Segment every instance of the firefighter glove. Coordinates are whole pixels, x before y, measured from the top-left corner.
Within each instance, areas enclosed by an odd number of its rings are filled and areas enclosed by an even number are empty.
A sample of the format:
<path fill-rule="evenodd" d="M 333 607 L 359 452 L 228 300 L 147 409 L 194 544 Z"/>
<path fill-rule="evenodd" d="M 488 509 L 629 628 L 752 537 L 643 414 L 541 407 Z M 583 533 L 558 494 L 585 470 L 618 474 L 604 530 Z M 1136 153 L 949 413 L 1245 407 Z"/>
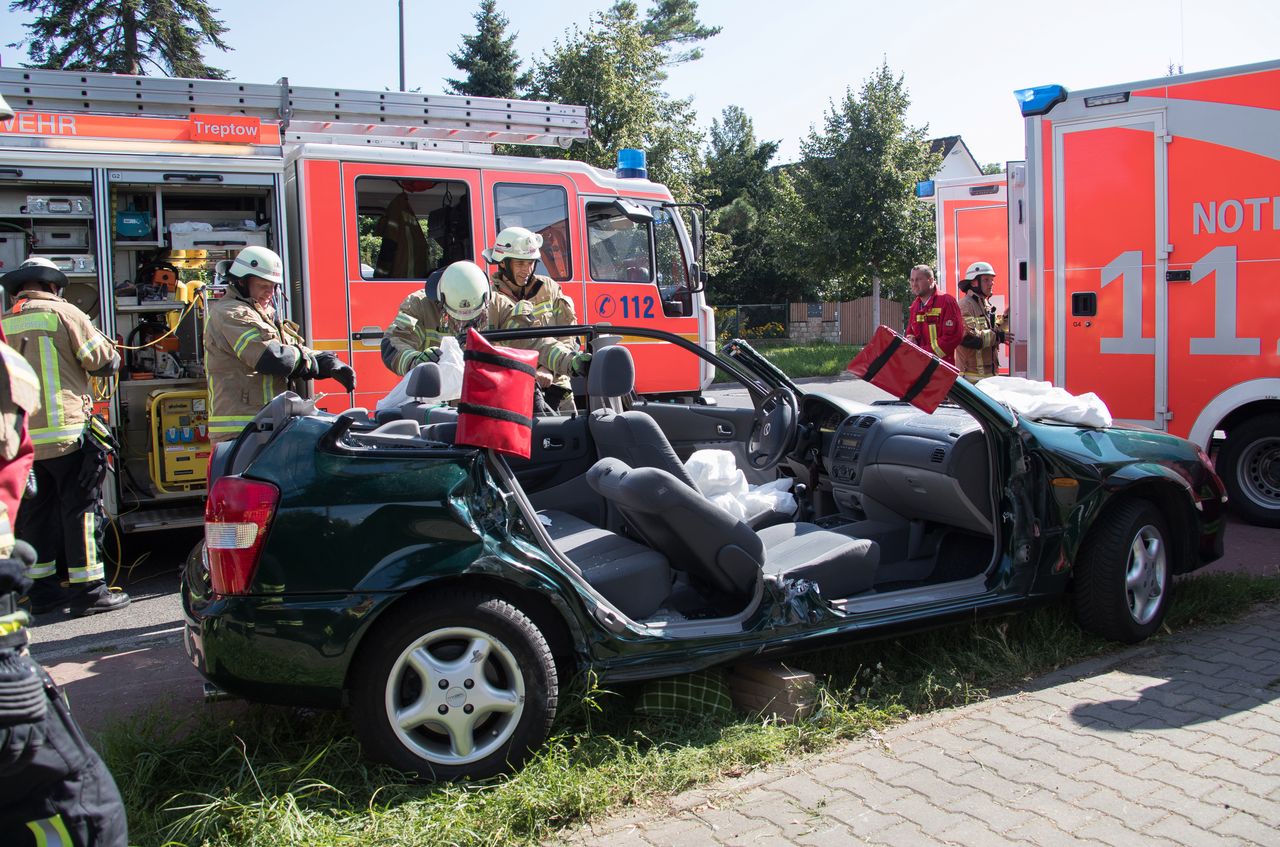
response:
<path fill-rule="evenodd" d="M 961 346 L 971 349 L 981 349 L 982 345 L 981 338 L 975 335 L 968 335 L 962 339 Z"/>
<path fill-rule="evenodd" d="M 581 351 L 573 354 L 570 358 L 570 369 L 572 374 L 577 375 L 582 375 L 586 373 L 592 356 L 590 352 Z"/>
<path fill-rule="evenodd" d="M 429 347 L 429 348 L 421 353 L 425 357 L 422 361 L 429 362 L 438 362 L 442 356 L 441 348 L 437 346 Z"/>
<path fill-rule="evenodd" d="M 355 372 L 350 366 L 343 362 L 333 352 L 323 352 L 316 357 L 318 375 L 323 378 L 331 378 L 338 382 L 348 392 L 355 390 L 356 380 Z"/>

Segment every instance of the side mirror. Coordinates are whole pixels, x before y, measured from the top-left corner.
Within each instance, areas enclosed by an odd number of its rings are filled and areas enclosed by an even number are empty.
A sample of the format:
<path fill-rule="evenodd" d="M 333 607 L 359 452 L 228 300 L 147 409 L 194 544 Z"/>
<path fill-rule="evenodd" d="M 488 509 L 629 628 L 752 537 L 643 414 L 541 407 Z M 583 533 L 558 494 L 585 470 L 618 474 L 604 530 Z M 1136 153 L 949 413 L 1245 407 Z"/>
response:
<path fill-rule="evenodd" d="M 439 366 L 434 362 L 426 362 L 416 366 L 410 373 L 406 388 L 406 394 L 411 398 L 434 398 L 440 395 L 442 387 L 442 381 Z"/>

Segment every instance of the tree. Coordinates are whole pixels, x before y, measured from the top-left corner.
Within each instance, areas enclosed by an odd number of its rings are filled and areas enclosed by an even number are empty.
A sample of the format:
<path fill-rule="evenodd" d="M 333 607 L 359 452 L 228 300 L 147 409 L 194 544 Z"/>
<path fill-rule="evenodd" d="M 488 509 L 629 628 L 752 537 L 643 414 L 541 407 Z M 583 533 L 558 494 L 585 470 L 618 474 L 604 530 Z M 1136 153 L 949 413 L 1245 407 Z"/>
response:
<path fill-rule="evenodd" d="M 605 168 L 613 168 L 618 148 L 637 147 L 647 151 L 650 178 L 665 183 L 678 200 L 690 196 L 701 138 L 690 99 L 673 99 L 662 90 L 664 52 L 635 18 L 612 11 L 594 14 L 587 29 L 572 28 L 534 63 L 530 93 L 533 98 L 588 106 L 591 138 L 566 152 L 543 147 L 537 155 L 555 158 L 574 158 Z"/>
<path fill-rule="evenodd" d="M 477 27 L 476 35 L 463 36 L 463 45 L 459 51 L 450 54 L 450 59 L 456 68 L 466 73 L 466 79 L 446 79 L 450 93 L 482 97 L 513 98 L 520 96 L 518 92 L 529 85 L 529 75 L 520 73 L 520 58 L 515 46 L 516 35 L 506 36 L 508 18 L 496 10 L 496 0 L 481 0 L 479 10 L 474 17 Z"/>
<path fill-rule="evenodd" d="M 643 33 L 652 38 L 666 54 L 665 64 L 674 65 L 697 60 L 703 57 L 702 47 L 692 46 L 720 34 L 721 26 L 707 27 L 697 20 L 698 0 L 653 0 L 654 4 L 646 13 L 642 26 Z M 634 20 L 639 13 L 634 0 L 617 0 L 612 8 L 611 13 L 625 16 Z"/>
<path fill-rule="evenodd" d="M 981 165 L 981 172 L 985 175 L 998 175 L 1004 171 L 1004 164 L 997 162 L 993 162 Z"/>
<path fill-rule="evenodd" d="M 150 67 L 168 76 L 225 79 L 227 71 L 205 64 L 200 48 L 207 44 L 225 52 L 229 49 L 221 38 L 227 29 L 204 0 L 12 0 L 10 10 L 36 14 L 35 20 L 27 24 L 28 37 L 10 47 L 27 46 L 31 67 L 144 75 Z"/>
<path fill-rule="evenodd" d="M 720 119 L 713 119 L 709 136 L 708 148 L 699 185 L 704 200 L 715 199 L 717 206 L 728 204 L 745 195 L 752 201 L 758 200 L 758 194 L 763 185 L 771 161 L 779 146 L 777 141 L 757 142 L 752 121 L 743 109 L 731 104 L 723 110 Z"/>
<path fill-rule="evenodd" d="M 822 283 L 830 299 L 849 299 L 870 293 L 872 279 L 878 277 L 885 286 L 884 295 L 903 300 L 908 296 L 906 280 L 912 265 L 932 260 L 935 250 L 930 208 L 914 198 L 914 185 L 937 171 L 941 156 L 929 153 L 925 127 L 911 127 L 905 117 L 911 100 L 902 76 L 895 77 L 885 62 L 855 94 L 851 89 L 826 113 L 822 130 L 813 129 L 802 143 L 802 165 L 797 176 L 800 192 L 814 219 L 816 242 L 822 245 Z"/>

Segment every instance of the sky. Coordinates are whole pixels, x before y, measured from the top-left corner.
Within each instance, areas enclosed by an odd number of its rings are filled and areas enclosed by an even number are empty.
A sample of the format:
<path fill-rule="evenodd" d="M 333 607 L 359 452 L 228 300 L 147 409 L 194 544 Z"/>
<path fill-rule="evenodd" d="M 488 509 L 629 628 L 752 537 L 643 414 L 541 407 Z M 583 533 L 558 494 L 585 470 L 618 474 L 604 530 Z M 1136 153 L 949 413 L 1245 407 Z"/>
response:
<path fill-rule="evenodd" d="M 724 29 L 704 45 L 704 59 L 672 69 L 666 90 L 675 97 L 691 97 L 704 128 L 728 105 L 739 105 L 753 118 L 758 138 L 782 142 L 776 163 L 799 159 L 801 140 L 848 87 L 857 90 L 882 61 L 903 77 L 911 96 L 910 123 L 927 127 L 931 137 L 960 135 L 980 163 L 1023 159 L 1023 126 L 1012 93 L 1016 89 L 1053 82 L 1077 90 L 1165 76 L 1171 63 L 1189 73 L 1280 58 L 1280 4 L 1273 0 L 1061 0 L 1053 4 L 1029 0 L 872 2 L 819 0 L 700 0 L 701 21 Z M 287 76 L 293 84 L 382 90 L 398 88 L 398 0 L 325 4 L 309 0 L 212 0 L 233 51 L 207 54 L 206 59 L 241 81 L 263 83 Z M 473 30 L 478 0 L 405 0 L 406 88 L 443 94 L 446 78 L 460 75 L 447 58 Z M 587 27 L 592 12 L 606 8 L 613 0 L 498 0 L 527 66 L 573 25 Z M 24 37 L 27 15 L 6 12 L 0 19 L 0 58 L 5 67 L 21 65 L 26 51 L 6 46 Z"/>

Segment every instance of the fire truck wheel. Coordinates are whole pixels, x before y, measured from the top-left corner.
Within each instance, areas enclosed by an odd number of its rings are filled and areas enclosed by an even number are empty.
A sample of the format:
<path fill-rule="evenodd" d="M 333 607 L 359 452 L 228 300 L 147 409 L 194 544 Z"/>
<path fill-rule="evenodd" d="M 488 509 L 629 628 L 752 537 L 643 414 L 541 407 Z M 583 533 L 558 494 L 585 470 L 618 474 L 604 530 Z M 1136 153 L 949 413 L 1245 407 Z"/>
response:
<path fill-rule="evenodd" d="M 1154 504 L 1140 499 L 1130 499 L 1115 504 L 1095 524 L 1076 559 L 1073 598 L 1076 617 L 1081 627 L 1107 639 L 1124 643 L 1136 643 L 1154 633 L 1162 622 L 1172 592 L 1171 555 L 1167 542 L 1166 522 Z"/>
<path fill-rule="evenodd" d="M 1227 489 L 1230 504 L 1244 519 L 1253 524 L 1273 527 L 1280 526 L 1280 414 L 1258 415 L 1230 429 L 1226 442 L 1220 450 L 1215 463 L 1217 471 Z"/>
<path fill-rule="evenodd" d="M 509 603 L 491 595 L 457 591 L 434 596 L 428 603 L 411 602 L 394 611 L 367 636 L 355 660 L 350 696 L 353 725 L 368 756 L 426 780 L 479 779 L 517 768 L 547 737 L 559 698 L 556 668 L 547 641 L 530 619 Z"/>

